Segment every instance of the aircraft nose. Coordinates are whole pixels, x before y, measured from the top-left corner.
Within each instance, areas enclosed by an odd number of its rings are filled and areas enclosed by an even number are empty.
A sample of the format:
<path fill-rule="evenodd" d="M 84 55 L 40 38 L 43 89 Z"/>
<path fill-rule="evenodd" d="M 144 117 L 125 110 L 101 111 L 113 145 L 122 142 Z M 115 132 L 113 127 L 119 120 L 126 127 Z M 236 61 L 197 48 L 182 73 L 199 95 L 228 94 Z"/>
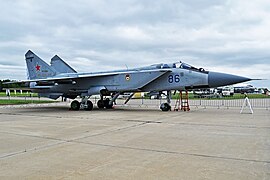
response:
<path fill-rule="evenodd" d="M 230 85 L 243 82 L 250 81 L 251 79 L 244 77 L 234 75 L 230 74 L 221 73 L 215 72 L 209 72 L 208 77 L 208 81 L 209 87 L 218 87 L 223 86 Z"/>

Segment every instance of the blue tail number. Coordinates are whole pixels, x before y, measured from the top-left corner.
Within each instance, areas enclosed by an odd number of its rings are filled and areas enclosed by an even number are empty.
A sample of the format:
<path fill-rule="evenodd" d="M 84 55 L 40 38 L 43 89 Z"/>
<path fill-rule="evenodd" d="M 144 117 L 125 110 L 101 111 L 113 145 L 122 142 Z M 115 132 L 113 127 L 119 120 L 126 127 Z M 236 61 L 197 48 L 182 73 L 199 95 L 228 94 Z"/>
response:
<path fill-rule="evenodd" d="M 171 83 L 179 83 L 180 81 L 180 75 L 178 74 L 174 75 L 169 75 L 168 78 L 168 82 Z"/>

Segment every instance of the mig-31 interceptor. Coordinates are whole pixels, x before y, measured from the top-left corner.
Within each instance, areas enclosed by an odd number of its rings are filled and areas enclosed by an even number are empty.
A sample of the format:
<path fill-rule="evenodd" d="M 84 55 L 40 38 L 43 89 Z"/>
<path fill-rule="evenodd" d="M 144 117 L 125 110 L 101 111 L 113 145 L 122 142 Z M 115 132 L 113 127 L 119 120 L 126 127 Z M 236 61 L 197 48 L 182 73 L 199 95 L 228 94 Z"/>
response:
<path fill-rule="evenodd" d="M 167 91 L 167 102 L 160 105 L 160 109 L 163 111 L 167 111 L 171 109 L 170 103 L 171 95 L 171 90 L 185 90 L 209 88 L 224 86 L 252 80 L 249 78 L 217 72 L 207 71 L 202 68 L 196 68 L 187 64 L 182 62 L 167 64 L 156 64 L 149 66 L 137 68 L 121 70 L 99 72 L 83 73 L 78 73 L 58 56 L 54 56 L 51 60 L 51 65 L 48 64 L 31 51 L 30 50 L 25 54 L 25 58 L 28 72 L 28 80 L 18 81 L 24 83 L 29 83 L 29 87 L 31 91 L 37 93 L 42 97 L 47 97 L 52 99 L 56 99 L 60 97 L 74 99 L 79 95 L 81 98 L 81 102 L 75 100 L 71 102 L 71 110 L 77 110 L 82 109 L 89 110 L 93 110 L 93 103 L 88 99 L 93 95 L 100 95 L 100 99 L 97 103 L 98 108 L 112 108 L 115 101 L 120 94 L 130 92 L 131 96 L 127 99 L 129 100 L 134 92 L 149 92 L 153 91 L 158 92 Z M 107 96 L 112 98 L 104 98 Z"/>

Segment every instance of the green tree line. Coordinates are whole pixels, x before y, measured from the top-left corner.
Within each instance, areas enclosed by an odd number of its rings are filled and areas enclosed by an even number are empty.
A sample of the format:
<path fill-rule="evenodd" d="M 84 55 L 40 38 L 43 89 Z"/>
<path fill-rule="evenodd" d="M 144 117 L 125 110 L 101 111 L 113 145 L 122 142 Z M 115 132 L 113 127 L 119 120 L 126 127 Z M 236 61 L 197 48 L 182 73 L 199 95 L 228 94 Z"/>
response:
<path fill-rule="evenodd" d="M 7 82 L 13 82 L 11 80 L 7 79 L 5 80 L 0 80 L 0 91 L 3 91 L 4 88 L 22 88 L 27 87 L 27 84 L 23 83 L 19 83 L 9 84 L 3 84 Z"/>

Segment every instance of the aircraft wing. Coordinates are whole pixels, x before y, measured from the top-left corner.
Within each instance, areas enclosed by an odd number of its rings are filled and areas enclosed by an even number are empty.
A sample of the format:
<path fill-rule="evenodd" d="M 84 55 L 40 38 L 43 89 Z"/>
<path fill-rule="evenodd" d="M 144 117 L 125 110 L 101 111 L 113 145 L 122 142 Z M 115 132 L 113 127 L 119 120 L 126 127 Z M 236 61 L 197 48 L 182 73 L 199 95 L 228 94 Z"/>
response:
<path fill-rule="evenodd" d="M 161 72 L 159 76 L 155 78 L 155 79 L 167 72 L 171 72 L 171 70 L 167 69 L 157 69 L 155 70 L 145 70 L 135 71 L 137 70 L 131 71 L 112 72 L 96 73 L 83 73 L 65 74 L 62 76 L 58 76 L 50 77 L 42 79 L 23 80 L 8 82 L 2 84 L 7 84 L 26 83 L 33 82 L 50 83 L 55 83 L 63 81 L 70 81 L 68 80 L 74 81 L 82 79 L 92 78 L 99 77 L 112 76 L 122 74 L 129 74 L 142 72 Z M 147 83 L 147 84 L 151 82 L 152 80 L 151 81 Z"/>
<path fill-rule="evenodd" d="M 140 89 L 140 90 L 144 87 L 148 85 L 150 83 L 162 76 L 167 73 L 171 72 L 171 70 L 160 70 L 158 71 L 153 71 L 156 72 L 157 73 L 152 73 L 153 75 L 154 76 L 145 79 L 145 81 L 141 81 L 139 86 L 139 83 L 138 85 L 138 89 Z M 153 72 L 152 70 L 151 73 L 152 72 Z"/>

